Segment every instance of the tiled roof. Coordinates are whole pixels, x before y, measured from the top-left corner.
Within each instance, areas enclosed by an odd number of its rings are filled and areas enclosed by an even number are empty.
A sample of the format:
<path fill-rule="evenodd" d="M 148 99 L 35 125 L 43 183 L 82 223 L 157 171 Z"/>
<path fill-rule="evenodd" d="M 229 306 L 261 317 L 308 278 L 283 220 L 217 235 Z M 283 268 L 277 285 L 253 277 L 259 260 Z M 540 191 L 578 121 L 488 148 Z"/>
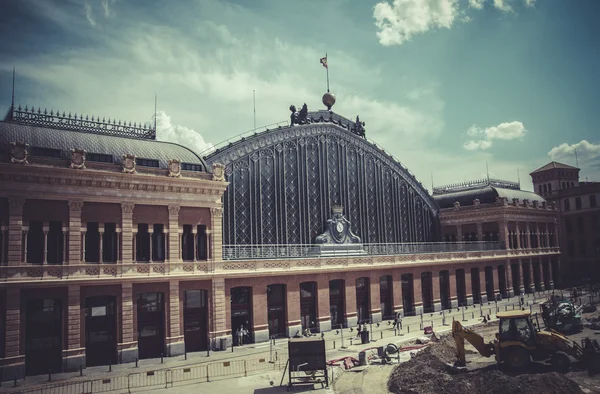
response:
<path fill-rule="evenodd" d="M 168 160 L 177 159 L 185 163 L 200 164 L 206 172 L 206 163 L 195 153 L 186 147 L 173 143 L 116 136 L 97 134 L 52 128 L 47 128 L 21 124 L 12 122 L 0 121 L 0 156 L 10 156 L 10 142 L 19 142 L 26 143 L 31 146 L 56 149 L 61 150 L 63 158 L 70 159 L 71 155 L 70 150 L 74 148 L 84 149 L 89 153 L 112 155 L 114 163 L 121 164 L 123 154 L 133 154 L 139 158 L 159 160 L 159 168 L 168 169 Z"/>
<path fill-rule="evenodd" d="M 433 197 L 440 209 L 453 207 L 455 202 L 459 202 L 461 206 L 468 206 L 473 205 L 473 200 L 479 199 L 481 204 L 494 203 L 497 197 L 506 197 L 509 203 L 511 203 L 513 198 L 517 198 L 521 201 L 525 199 L 532 201 L 536 200 L 540 203 L 546 201 L 544 198 L 532 192 L 527 191 L 496 187 L 487 185 L 477 188 L 450 193 L 435 195 Z"/>
<path fill-rule="evenodd" d="M 564 164 L 553 161 L 537 169 L 530 173 L 530 175 L 536 173 L 545 171 L 553 169 L 563 169 L 578 170 L 579 168 Z"/>

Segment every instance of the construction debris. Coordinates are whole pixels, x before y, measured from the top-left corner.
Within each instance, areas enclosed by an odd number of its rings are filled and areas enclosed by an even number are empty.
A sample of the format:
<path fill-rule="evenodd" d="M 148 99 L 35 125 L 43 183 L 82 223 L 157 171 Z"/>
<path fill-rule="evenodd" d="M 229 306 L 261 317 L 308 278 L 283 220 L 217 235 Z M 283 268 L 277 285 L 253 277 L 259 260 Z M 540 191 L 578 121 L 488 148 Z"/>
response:
<path fill-rule="evenodd" d="M 439 343 L 433 344 L 417 354 L 409 361 L 401 364 L 391 373 L 388 388 L 392 393 L 421 394 L 450 393 L 463 394 L 529 393 L 560 394 L 576 394 L 583 393 L 577 383 L 562 375 L 555 373 L 524 374 L 513 376 L 507 375 L 499 369 L 497 365 L 492 364 L 487 367 L 465 372 L 461 372 L 452 366 L 456 358 L 456 354 L 452 338 L 444 338 Z"/>

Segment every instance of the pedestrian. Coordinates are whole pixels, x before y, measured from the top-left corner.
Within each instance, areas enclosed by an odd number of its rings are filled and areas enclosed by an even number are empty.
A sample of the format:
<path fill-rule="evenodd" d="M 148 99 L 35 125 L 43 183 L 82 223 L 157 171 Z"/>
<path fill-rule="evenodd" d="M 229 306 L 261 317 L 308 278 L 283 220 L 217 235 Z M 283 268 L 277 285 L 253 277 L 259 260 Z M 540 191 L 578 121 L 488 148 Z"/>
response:
<path fill-rule="evenodd" d="M 244 337 L 247 333 L 247 332 L 242 324 L 236 333 L 238 340 L 238 346 L 242 346 L 244 341 Z"/>
<path fill-rule="evenodd" d="M 357 334 L 356 336 L 357 338 L 360 337 L 361 331 L 361 326 L 362 325 L 358 324 L 357 329 Z"/>
<path fill-rule="evenodd" d="M 401 331 L 402 329 L 402 317 L 400 313 L 398 313 L 398 319 L 397 317 L 398 322 L 398 326 Z"/>
<path fill-rule="evenodd" d="M 396 329 L 396 328 L 398 324 L 398 316 L 400 316 L 396 313 L 394 316 L 392 329 Z"/>

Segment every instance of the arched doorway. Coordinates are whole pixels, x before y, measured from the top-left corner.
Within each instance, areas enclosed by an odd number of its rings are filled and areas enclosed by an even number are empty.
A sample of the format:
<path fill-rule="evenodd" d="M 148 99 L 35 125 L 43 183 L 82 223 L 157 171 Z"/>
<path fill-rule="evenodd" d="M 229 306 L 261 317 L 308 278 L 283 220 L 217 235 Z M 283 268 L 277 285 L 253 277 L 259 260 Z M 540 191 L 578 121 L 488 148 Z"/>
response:
<path fill-rule="evenodd" d="M 165 344 L 164 297 L 163 293 L 153 292 L 141 293 L 137 295 L 138 353 L 140 359 L 157 358 L 164 354 Z"/>
<path fill-rule="evenodd" d="M 249 343 L 253 342 L 253 336 L 251 332 L 253 324 L 252 315 L 252 287 L 235 287 L 230 290 L 231 300 L 231 324 L 232 334 L 235 340 L 236 345 L 238 340 L 236 336 L 239 329 L 243 326 L 248 333 L 248 334 L 244 339 L 244 343 Z"/>
<path fill-rule="evenodd" d="M 364 277 L 356 279 L 356 299 L 357 311 L 358 323 L 361 324 L 365 322 L 370 320 L 370 283 L 369 278 Z"/>
<path fill-rule="evenodd" d="M 331 321 L 331 328 L 338 328 L 342 327 L 344 323 L 345 309 L 345 284 L 344 280 L 331 280 L 329 283 L 330 311 Z"/>
<path fill-rule="evenodd" d="M 183 295 L 184 301 L 183 315 L 184 327 L 184 336 L 186 352 L 195 352 L 207 349 L 208 339 L 208 310 L 207 303 L 208 295 L 206 290 L 186 290 Z"/>
<path fill-rule="evenodd" d="M 62 371 L 62 303 L 60 299 L 27 299 L 26 304 L 25 357 L 26 375 L 36 375 L 48 373 L 49 369 L 52 373 L 57 373 Z"/>
<path fill-rule="evenodd" d="M 267 296 L 268 318 L 269 335 L 272 337 L 275 336 L 286 336 L 287 323 L 286 314 L 286 285 L 282 284 L 275 284 L 267 286 Z"/>
<path fill-rule="evenodd" d="M 383 320 L 393 319 L 393 287 L 392 276 L 388 275 L 380 276 L 380 306 Z"/>
<path fill-rule="evenodd" d="M 410 274 L 404 274 L 401 276 L 402 288 L 402 292 L 403 312 L 404 316 L 411 316 L 415 314 L 414 303 L 414 296 L 413 275 L 409 273 Z"/>
<path fill-rule="evenodd" d="M 317 318 L 317 301 L 316 288 L 317 290 L 316 282 L 304 282 L 300 284 L 300 301 L 301 323 L 303 332 L 306 328 L 310 328 L 313 333 L 318 331 Z"/>
<path fill-rule="evenodd" d="M 87 366 L 94 366 L 112 364 L 117 364 L 117 322 L 116 297 L 112 296 L 92 296 L 85 299 L 85 325 L 86 347 L 86 362 Z"/>

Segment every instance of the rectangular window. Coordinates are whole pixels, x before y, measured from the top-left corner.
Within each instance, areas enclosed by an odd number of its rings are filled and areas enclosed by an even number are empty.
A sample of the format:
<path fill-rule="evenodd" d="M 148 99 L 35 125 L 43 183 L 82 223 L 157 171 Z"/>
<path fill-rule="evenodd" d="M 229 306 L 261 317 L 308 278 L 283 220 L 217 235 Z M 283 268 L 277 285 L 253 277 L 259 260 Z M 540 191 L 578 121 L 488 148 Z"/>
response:
<path fill-rule="evenodd" d="M 147 167 L 150 167 L 159 168 L 159 161 L 154 159 L 136 158 L 136 165 Z"/>
<path fill-rule="evenodd" d="M 569 199 L 565 199 L 564 202 L 564 211 L 570 211 L 570 201 Z"/>
<path fill-rule="evenodd" d="M 186 163 L 181 163 L 181 169 L 185 171 L 189 171 L 202 172 L 203 170 L 202 165 L 198 164 Z"/>
<path fill-rule="evenodd" d="M 30 150 L 30 154 L 33 156 L 37 156 L 53 158 L 61 158 L 61 150 L 57 149 L 40 147 L 31 147 Z"/>
<path fill-rule="evenodd" d="M 114 163 L 113 156 L 108 154 L 92 153 L 87 153 L 86 156 L 86 161 L 98 162 L 107 163 Z"/>
<path fill-rule="evenodd" d="M 576 210 L 581 210 L 582 206 L 581 201 L 581 197 L 576 197 L 575 200 Z"/>
<path fill-rule="evenodd" d="M 597 206 L 596 197 L 596 195 L 590 195 L 589 197 L 590 207 L 593 208 Z"/>

